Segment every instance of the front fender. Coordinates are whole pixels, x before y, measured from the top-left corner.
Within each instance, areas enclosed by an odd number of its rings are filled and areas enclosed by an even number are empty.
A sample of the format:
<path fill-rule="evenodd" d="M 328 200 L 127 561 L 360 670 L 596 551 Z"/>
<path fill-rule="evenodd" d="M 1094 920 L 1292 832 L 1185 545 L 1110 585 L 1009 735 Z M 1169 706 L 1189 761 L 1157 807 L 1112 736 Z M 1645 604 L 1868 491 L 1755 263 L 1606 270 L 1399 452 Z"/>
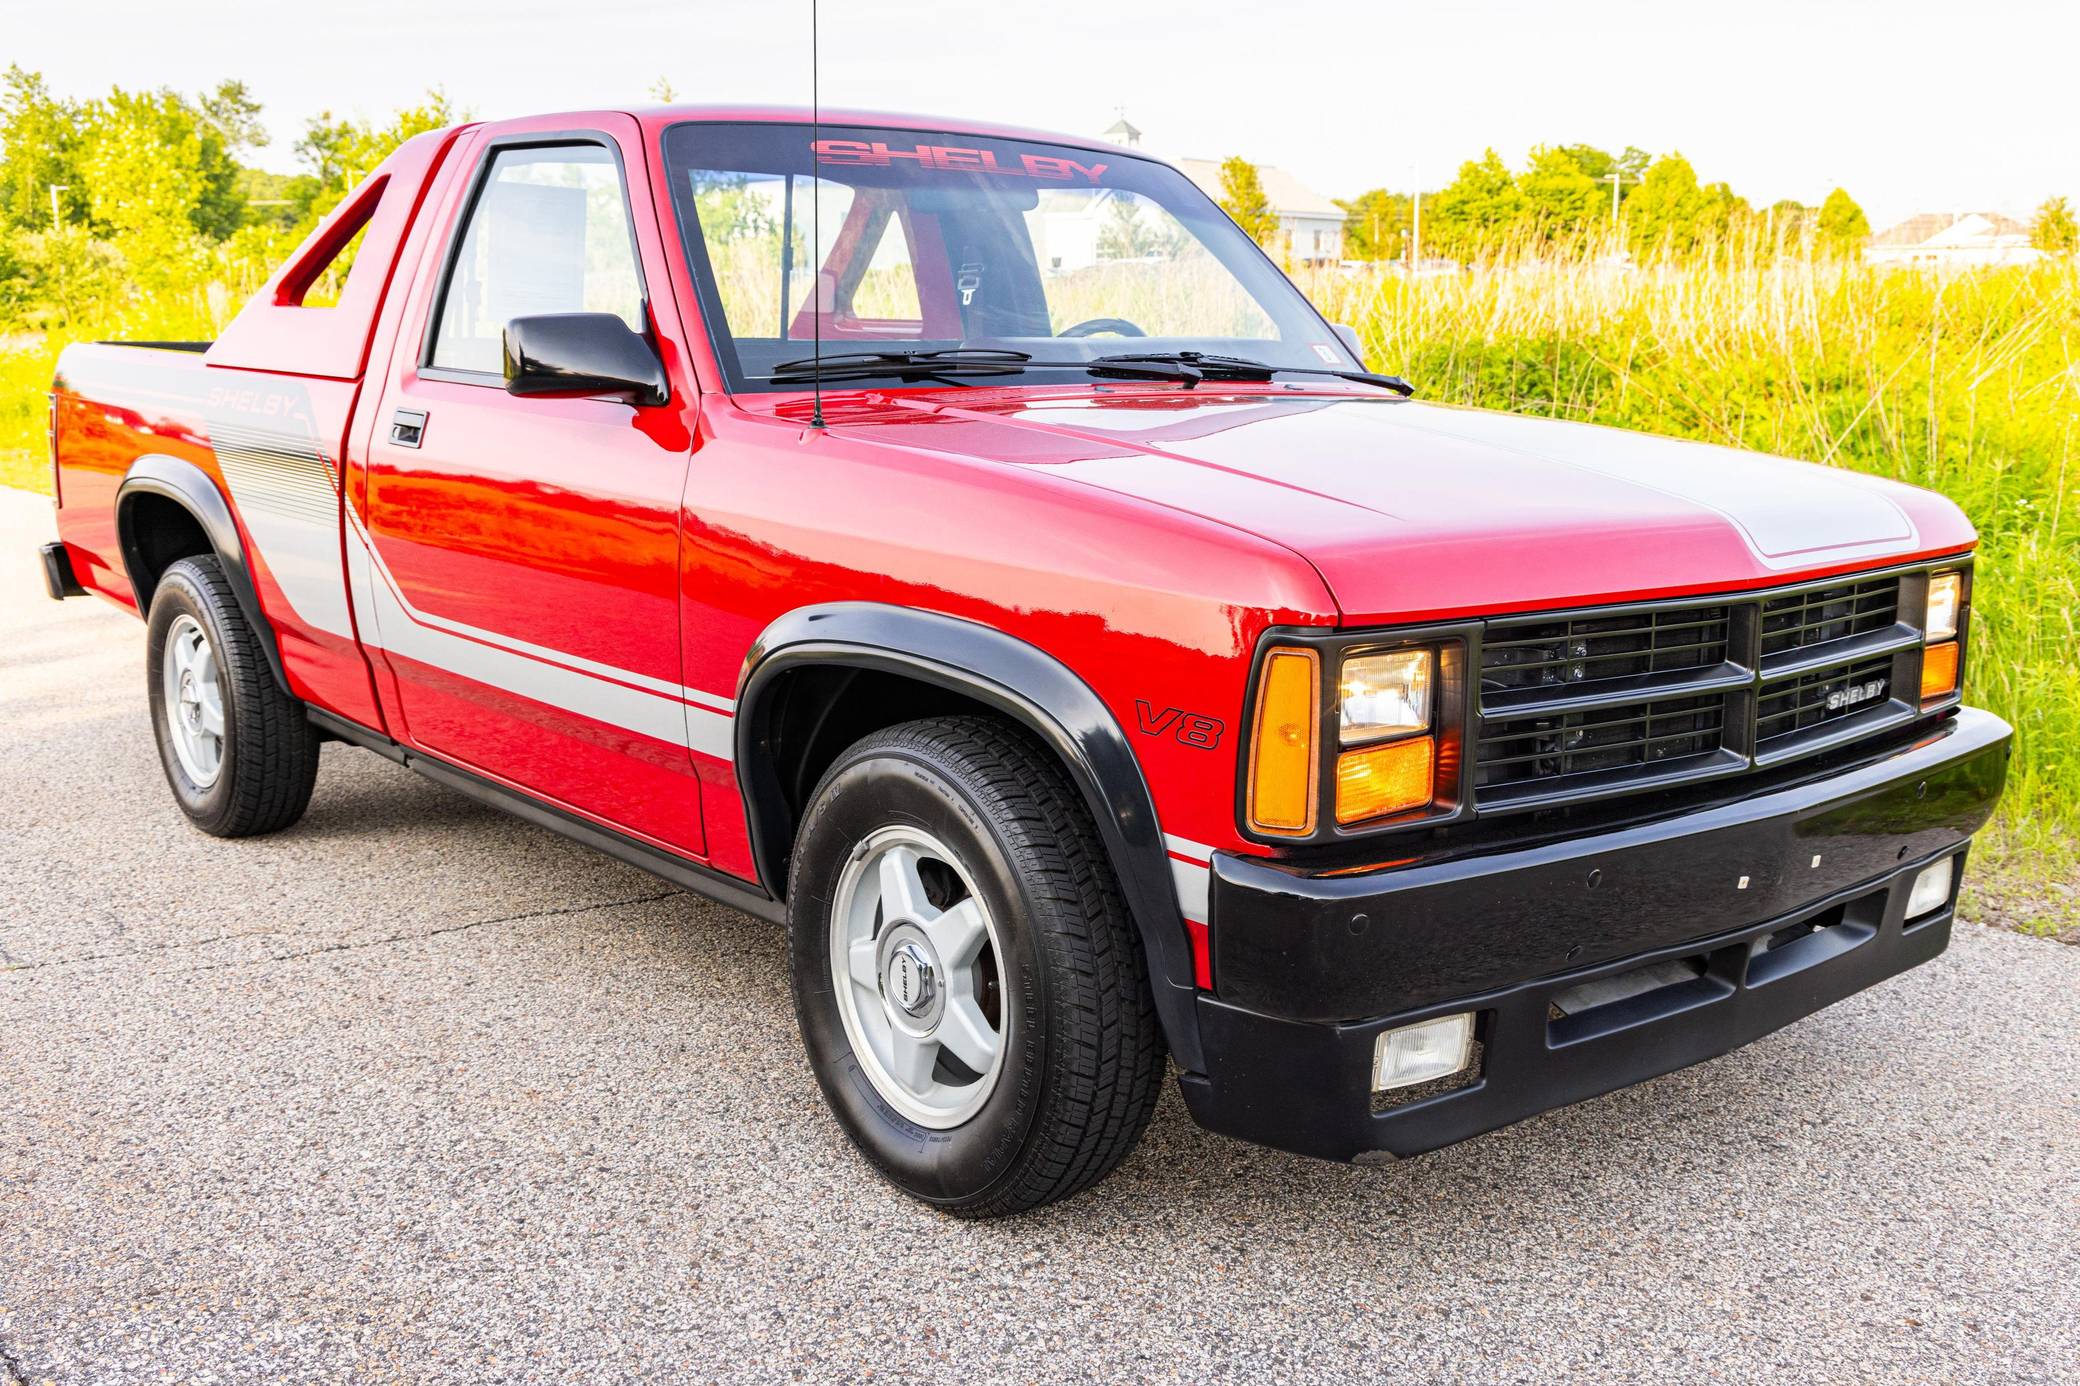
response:
<path fill-rule="evenodd" d="M 1124 731 L 1096 693 L 1069 668 L 1036 646 L 990 627 L 936 613 L 878 603 L 833 603 L 789 612 L 766 629 L 748 654 L 737 692 L 735 759 L 759 875 L 780 895 L 794 824 L 771 752 L 770 691 L 778 676 L 807 665 L 851 667 L 897 674 L 949 689 L 1014 719 L 1043 740 L 1061 759 L 1094 816 L 1147 954 L 1154 997 L 1173 1054 L 1187 1071 L 1200 1068 L 1191 952 L 1153 800 Z"/>

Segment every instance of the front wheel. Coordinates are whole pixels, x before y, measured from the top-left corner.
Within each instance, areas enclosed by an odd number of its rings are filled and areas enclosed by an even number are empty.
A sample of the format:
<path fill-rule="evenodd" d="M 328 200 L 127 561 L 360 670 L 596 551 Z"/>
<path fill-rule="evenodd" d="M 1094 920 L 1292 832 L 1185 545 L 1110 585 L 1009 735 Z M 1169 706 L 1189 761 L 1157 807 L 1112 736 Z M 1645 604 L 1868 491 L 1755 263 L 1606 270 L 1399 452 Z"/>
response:
<path fill-rule="evenodd" d="M 833 1113 L 869 1160 L 900 1189 L 949 1212 L 980 1217 L 1014 1213 L 1073 1194 L 1106 1175 L 1136 1144 L 1158 1097 L 1164 1054 L 1141 949 L 1090 815 L 1056 760 L 1019 728 L 985 717 L 952 717 L 910 723 L 868 736 L 841 755 L 819 784 L 796 841 L 789 893 L 793 983 L 805 1047 Z"/>

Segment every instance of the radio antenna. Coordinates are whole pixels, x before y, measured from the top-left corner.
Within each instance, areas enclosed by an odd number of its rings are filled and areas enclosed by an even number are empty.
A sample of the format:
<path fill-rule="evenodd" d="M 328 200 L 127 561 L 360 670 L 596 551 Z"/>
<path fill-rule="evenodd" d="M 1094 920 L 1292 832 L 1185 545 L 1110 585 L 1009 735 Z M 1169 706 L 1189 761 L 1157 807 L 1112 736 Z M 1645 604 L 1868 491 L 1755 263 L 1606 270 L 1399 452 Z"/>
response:
<path fill-rule="evenodd" d="M 811 246 L 812 374 L 813 401 L 811 428 L 822 429 L 826 427 L 821 400 L 821 361 L 822 277 L 820 259 L 820 176 L 817 163 L 820 152 L 820 100 L 818 34 L 819 0 L 810 0 L 812 51 L 812 139 L 811 162 L 812 226 Z"/>

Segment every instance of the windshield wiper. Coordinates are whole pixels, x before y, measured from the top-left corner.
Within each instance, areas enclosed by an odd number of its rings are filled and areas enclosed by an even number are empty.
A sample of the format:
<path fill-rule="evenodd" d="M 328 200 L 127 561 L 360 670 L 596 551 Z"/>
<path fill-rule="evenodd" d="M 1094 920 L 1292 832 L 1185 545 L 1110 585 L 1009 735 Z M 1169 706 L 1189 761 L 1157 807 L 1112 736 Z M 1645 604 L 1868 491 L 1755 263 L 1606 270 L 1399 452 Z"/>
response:
<path fill-rule="evenodd" d="M 1092 365 L 1166 364 L 1193 370 L 1203 378 L 1269 381 L 1277 374 L 1302 374 L 1334 378 L 1386 388 L 1404 397 L 1413 396 L 1415 386 L 1402 377 L 1355 370 L 1333 368 L 1277 365 L 1246 358 L 1187 350 L 1178 352 L 1126 353 L 1097 357 Z"/>
<path fill-rule="evenodd" d="M 1415 388 L 1403 378 L 1358 371 L 1275 365 L 1246 358 L 1189 351 L 1112 354 L 1085 360 L 1043 361 L 1016 349 L 960 348 L 837 353 L 776 363 L 767 378 L 776 383 L 802 383 L 819 378 L 825 381 L 853 381 L 878 378 L 914 379 L 1014 375 L 1029 369 L 1069 369 L 1102 377 L 1172 381 L 1191 389 L 1207 378 L 1268 381 L 1280 373 L 1311 374 L 1382 386 L 1407 397 Z"/>
<path fill-rule="evenodd" d="M 850 379 L 875 376 L 909 377 L 936 374 L 992 374 L 1015 373 L 1032 360 L 1029 353 L 1009 349 L 951 348 L 932 350 L 836 353 L 776 363 L 768 378 L 777 381 L 821 377 L 825 379 Z"/>
<path fill-rule="evenodd" d="M 767 378 L 773 382 L 800 383 L 815 379 L 843 381 L 891 377 L 906 379 L 1017 374 L 1027 369 L 1072 369 L 1102 376 L 1184 382 L 1189 388 L 1205 378 L 1205 373 L 1193 364 L 1158 357 L 1052 361 L 1035 360 L 1030 353 L 1011 349 L 979 348 L 950 348 L 918 351 L 852 352 L 791 360 L 775 365 Z"/>

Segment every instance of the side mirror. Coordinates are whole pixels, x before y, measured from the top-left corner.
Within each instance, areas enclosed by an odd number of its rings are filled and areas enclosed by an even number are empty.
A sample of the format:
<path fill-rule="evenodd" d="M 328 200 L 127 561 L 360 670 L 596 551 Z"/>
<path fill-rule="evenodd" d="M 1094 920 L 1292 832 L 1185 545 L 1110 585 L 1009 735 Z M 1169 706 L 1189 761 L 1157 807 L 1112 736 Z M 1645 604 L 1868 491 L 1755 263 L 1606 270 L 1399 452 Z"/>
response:
<path fill-rule="evenodd" d="M 526 316 L 510 320 L 503 331 L 503 375 L 507 392 L 516 396 L 627 394 L 639 405 L 664 404 L 670 396 L 662 362 L 652 344 L 613 313 L 577 312 Z"/>
<path fill-rule="evenodd" d="M 1337 323 L 1332 325 L 1337 336 L 1358 362 L 1361 368 L 1365 368 L 1365 360 L 1361 347 L 1360 339 L 1355 328 L 1348 324 Z"/>

